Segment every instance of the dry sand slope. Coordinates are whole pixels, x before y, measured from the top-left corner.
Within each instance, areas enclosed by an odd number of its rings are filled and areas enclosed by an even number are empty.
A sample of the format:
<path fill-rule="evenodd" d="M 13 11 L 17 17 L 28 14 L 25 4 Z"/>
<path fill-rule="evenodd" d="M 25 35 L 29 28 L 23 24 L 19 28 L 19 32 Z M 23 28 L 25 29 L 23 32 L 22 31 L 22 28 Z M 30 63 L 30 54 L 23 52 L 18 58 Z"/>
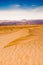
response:
<path fill-rule="evenodd" d="M 43 25 L 20 25 L 22 26 L 19 25 L 17 26 L 0 26 L 0 65 L 43 65 Z"/>

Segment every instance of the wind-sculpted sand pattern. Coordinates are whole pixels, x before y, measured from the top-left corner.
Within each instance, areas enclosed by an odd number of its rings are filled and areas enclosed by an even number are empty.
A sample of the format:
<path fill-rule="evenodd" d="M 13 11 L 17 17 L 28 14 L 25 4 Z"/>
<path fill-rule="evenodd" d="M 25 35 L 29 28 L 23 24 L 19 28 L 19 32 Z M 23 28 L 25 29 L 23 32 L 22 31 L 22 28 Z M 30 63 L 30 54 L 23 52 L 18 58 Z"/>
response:
<path fill-rule="evenodd" d="M 15 25 L 17 26 L 14 25 L 12 26 L 0 26 L 0 65 L 43 65 L 43 25 L 23 25 L 19 26 L 21 25 Z"/>

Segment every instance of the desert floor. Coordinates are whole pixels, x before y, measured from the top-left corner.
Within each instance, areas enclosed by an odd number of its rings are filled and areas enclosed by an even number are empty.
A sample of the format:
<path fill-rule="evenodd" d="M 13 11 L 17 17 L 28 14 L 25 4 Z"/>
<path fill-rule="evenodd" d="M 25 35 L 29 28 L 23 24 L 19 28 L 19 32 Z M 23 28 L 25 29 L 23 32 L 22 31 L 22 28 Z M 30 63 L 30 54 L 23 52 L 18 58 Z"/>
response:
<path fill-rule="evenodd" d="M 0 65 L 43 65 L 43 25 L 13 25 L 11 26 L 0 26 Z"/>

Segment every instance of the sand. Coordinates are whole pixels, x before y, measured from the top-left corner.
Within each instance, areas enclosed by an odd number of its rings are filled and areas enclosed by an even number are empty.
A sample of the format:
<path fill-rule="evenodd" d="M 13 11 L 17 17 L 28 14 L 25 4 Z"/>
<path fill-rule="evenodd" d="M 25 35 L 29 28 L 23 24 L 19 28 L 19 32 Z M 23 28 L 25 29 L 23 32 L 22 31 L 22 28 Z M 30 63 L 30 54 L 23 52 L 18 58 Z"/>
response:
<path fill-rule="evenodd" d="M 16 25 L 18 26 L 12 25 L 14 26 L 0 26 L 0 65 L 43 65 L 43 25 Z"/>

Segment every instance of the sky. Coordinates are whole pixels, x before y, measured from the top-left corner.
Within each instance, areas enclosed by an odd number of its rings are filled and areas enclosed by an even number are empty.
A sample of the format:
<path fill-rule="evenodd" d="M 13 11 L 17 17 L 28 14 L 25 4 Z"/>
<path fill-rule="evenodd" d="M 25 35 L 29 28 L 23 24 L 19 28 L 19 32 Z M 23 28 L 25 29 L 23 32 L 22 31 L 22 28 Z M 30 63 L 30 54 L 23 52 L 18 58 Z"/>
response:
<path fill-rule="evenodd" d="M 0 0 L 0 20 L 20 20 L 24 19 L 31 20 L 36 19 L 34 20 L 39 19 L 43 19 L 43 0 Z"/>

